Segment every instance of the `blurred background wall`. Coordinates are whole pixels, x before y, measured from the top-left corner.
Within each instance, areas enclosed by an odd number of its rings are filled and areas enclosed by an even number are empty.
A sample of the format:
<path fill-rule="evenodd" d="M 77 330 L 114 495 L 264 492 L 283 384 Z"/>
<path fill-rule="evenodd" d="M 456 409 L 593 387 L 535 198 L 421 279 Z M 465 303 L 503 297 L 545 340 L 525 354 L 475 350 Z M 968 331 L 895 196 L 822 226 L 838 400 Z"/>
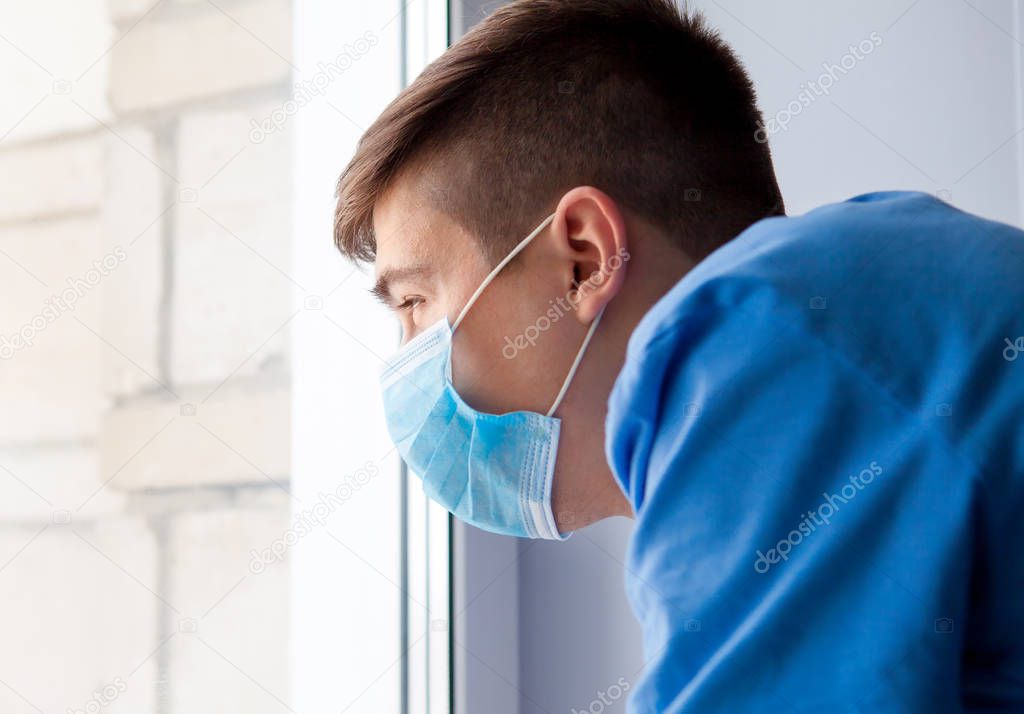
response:
<path fill-rule="evenodd" d="M 0 610 L 0 712 L 81 711 L 127 712 L 286 711 L 288 562 L 274 562 L 256 574 L 249 551 L 267 548 L 289 526 L 289 322 L 291 318 L 289 126 L 266 121 L 290 94 L 291 10 L 288 0 L 80 0 L 0 3 L 0 65 L 5 96 L 0 106 Z"/>

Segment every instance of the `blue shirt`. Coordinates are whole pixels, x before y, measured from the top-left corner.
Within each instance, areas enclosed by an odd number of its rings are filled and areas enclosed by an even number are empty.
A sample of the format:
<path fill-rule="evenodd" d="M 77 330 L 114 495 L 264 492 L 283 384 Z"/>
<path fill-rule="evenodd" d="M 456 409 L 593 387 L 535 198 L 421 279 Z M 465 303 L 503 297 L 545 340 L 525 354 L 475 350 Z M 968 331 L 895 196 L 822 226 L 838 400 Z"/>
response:
<path fill-rule="evenodd" d="M 1024 712 L 1024 274 L 1024 232 L 969 215 L 925 194 L 889 192 L 865 195 L 800 216 L 763 219 L 701 262 L 649 311 L 632 335 L 625 364 L 609 399 L 607 457 L 637 516 L 625 574 L 628 596 L 643 628 L 646 666 L 632 689 L 630 712 L 669 712 Z"/>

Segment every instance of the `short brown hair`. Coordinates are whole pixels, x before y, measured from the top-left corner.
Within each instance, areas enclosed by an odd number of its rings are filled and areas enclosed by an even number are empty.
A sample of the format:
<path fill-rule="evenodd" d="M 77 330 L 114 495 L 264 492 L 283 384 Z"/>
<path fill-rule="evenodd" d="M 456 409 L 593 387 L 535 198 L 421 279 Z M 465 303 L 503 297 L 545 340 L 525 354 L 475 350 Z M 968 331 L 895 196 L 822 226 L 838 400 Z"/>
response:
<path fill-rule="evenodd" d="M 371 220 L 374 206 L 396 175 L 413 164 L 431 173 L 436 205 L 481 240 L 487 255 L 500 257 L 551 210 L 563 193 L 577 185 L 592 185 L 657 226 L 693 258 L 701 258 L 761 217 L 782 213 L 782 203 L 767 144 L 757 140 L 760 118 L 751 81 L 733 53 L 699 15 L 681 13 L 670 0 L 519 0 L 503 6 L 461 38 L 396 97 L 361 138 L 355 155 L 338 181 L 334 236 L 338 249 L 355 260 L 373 260 L 377 249 Z"/>

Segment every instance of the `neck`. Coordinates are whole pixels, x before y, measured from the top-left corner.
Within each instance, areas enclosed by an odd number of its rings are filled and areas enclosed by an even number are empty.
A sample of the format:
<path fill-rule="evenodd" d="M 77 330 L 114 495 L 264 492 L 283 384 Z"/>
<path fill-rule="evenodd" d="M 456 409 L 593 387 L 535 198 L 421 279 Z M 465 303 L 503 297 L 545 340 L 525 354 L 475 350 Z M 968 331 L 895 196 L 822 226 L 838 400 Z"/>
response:
<path fill-rule="evenodd" d="M 643 315 L 693 267 L 693 262 L 660 236 L 631 232 L 630 258 L 623 268 L 627 271 L 622 289 L 607 306 L 605 314 L 574 379 L 573 385 L 586 385 L 585 389 L 570 389 L 560 410 L 563 415 L 560 452 L 574 455 L 573 461 L 560 467 L 557 461 L 552 500 L 553 509 L 560 531 L 574 530 L 607 517 L 619 515 L 633 516 L 632 507 L 620 488 L 605 457 L 605 424 L 608 397 L 624 364 L 629 339 Z"/>

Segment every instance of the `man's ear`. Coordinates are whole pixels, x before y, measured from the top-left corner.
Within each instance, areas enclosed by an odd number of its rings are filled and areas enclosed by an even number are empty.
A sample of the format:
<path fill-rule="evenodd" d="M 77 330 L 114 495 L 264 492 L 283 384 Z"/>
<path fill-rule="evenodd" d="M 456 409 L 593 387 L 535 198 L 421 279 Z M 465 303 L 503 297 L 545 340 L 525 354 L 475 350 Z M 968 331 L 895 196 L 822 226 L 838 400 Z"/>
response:
<path fill-rule="evenodd" d="M 562 197 L 556 209 L 552 230 L 571 270 L 566 275 L 566 289 L 578 320 L 588 325 L 618 293 L 624 281 L 626 264 L 629 259 L 627 236 L 623 215 L 613 199 L 596 187 L 583 186 L 572 189 Z"/>

